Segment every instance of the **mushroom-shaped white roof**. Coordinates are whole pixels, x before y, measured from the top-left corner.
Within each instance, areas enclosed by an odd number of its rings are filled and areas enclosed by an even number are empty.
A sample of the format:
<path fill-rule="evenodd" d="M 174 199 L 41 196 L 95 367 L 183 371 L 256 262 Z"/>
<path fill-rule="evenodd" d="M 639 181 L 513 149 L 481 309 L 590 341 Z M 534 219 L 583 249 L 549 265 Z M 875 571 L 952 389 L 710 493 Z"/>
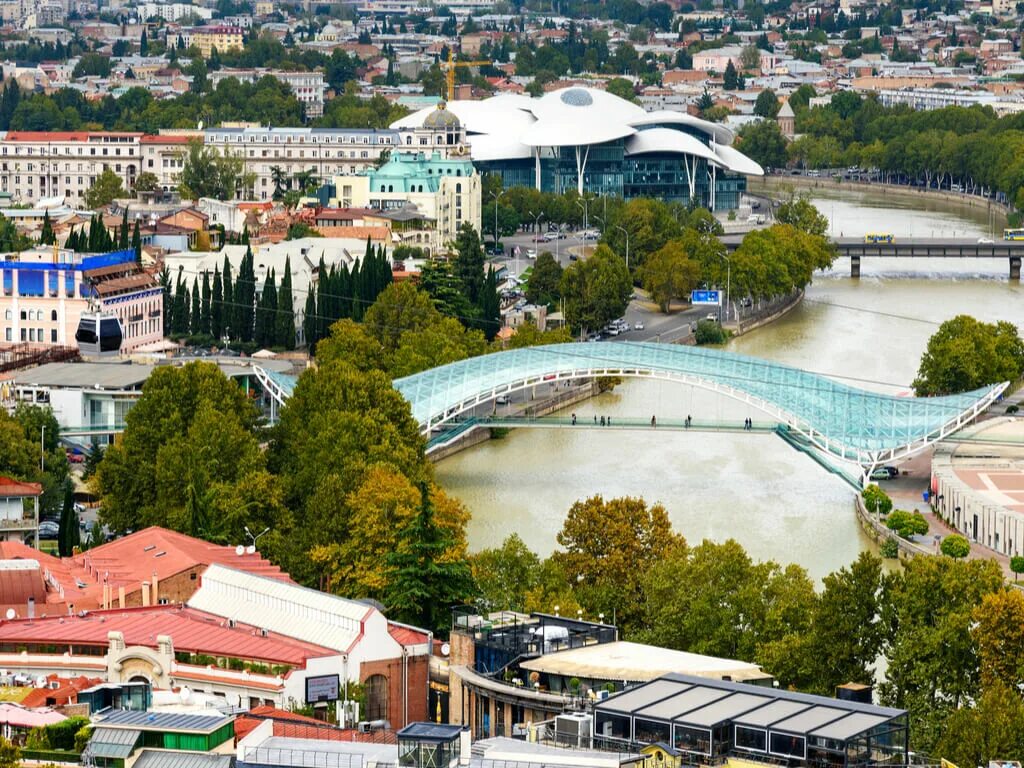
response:
<path fill-rule="evenodd" d="M 691 135 L 675 129 L 658 127 L 642 130 L 627 138 L 625 144 L 625 155 L 634 155 L 665 152 L 676 153 L 683 153 L 704 158 L 713 162 L 720 158 L 707 146 Z"/>
<path fill-rule="evenodd" d="M 667 110 L 661 110 L 648 113 L 644 113 L 641 117 L 630 122 L 632 126 L 673 124 L 689 126 L 713 137 L 716 143 L 731 144 L 734 139 L 734 134 L 730 129 L 723 125 L 704 120 L 693 116 L 687 113 Z"/>
<path fill-rule="evenodd" d="M 536 101 L 531 101 L 530 109 L 539 120 L 551 120 L 568 123 L 581 123 L 591 121 L 628 124 L 646 113 L 642 108 L 626 100 L 601 90 L 574 86 L 549 92 Z"/>
<path fill-rule="evenodd" d="M 471 159 L 475 161 L 496 161 L 529 158 L 533 157 L 533 148 L 523 143 L 510 135 L 494 135 L 481 134 L 468 137 Z"/>
<path fill-rule="evenodd" d="M 614 121 L 602 121 L 599 115 L 592 115 L 588 118 L 579 122 L 562 120 L 539 119 L 521 134 L 521 141 L 525 144 L 536 147 L 579 146 L 598 144 L 626 137 L 635 133 L 635 129 L 622 123 Z"/>
<path fill-rule="evenodd" d="M 724 167 L 733 172 L 753 176 L 763 176 L 764 172 L 761 166 L 756 162 L 739 151 L 729 146 L 723 145 L 716 145 L 712 148 Z"/>

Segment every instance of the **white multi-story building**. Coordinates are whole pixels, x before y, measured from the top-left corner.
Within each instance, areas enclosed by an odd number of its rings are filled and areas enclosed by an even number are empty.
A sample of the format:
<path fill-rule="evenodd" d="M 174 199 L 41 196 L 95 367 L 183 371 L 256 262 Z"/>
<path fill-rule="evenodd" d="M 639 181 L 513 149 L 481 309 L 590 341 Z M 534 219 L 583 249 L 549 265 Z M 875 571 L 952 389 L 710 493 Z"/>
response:
<path fill-rule="evenodd" d="M 184 165 L 184 155 L 188 148 L 188 142 L 194 139 L 203 140 L 203 132 L 198 130 L 171 130 L 155 135 L 143 135 L 141 141 L 142 171 L 152 173 L 157 177 L 159 188 L 166 193 L 177 189 L 178 179 Z"/>
<path fill-rule="evenodd" d="M 144 21 L 154 17 L 159 17 L 171 22 L 176 22 L 193 17 L 205 20 L 212 19 L 213 9 L 196 5 L 175 2 L 171 3 L 163 3 L 147 2 L 137 6 L 140 18 Z"/>
<path fill-rule="evenodd" d="M 376 167 L 382 153 L 390 153 L 399 143 L 399 131 L 389 129 L 315 129 L 311 128 L 219 127 L 204 130 L 206 146 L 243 154 L 247 170 L 256 174 L 254 193 L 256 200 L 271 200 L 275 189 L 274 175 L 280 175 L 294 183 L 297 174 L 310 171 L 320 182 L 334 175 L 353 174 Z"/>
<path fill-rule="evenodd" d="M 133 188 L 141 166 L 140 149 L 142 132 L 94 132 L 84 131 L 62 132 L 28 131 L 8 131 L 0 137 L 0 190 L 11 193 L 15 202 L 29 202 L 44 197 L 62 197 L 71 205 L 84 205 L 84 194 L 108 167 L 121 177 L 126 190 Z"/>
<path fill-rule="evenodd" d="M 254 83 L 266 76 L 270 76 L 287 85 L 299 101 L 304 105 L 307 118 L 316 118 L 323 115 L 326 86 L 323 73 L 318 71 L 309 71 L 299 72 L 265 69 L 221 69 L 210 74 L 210 79 L 214 87 L 227 78 L 234 78 L 243 83 Z"/>

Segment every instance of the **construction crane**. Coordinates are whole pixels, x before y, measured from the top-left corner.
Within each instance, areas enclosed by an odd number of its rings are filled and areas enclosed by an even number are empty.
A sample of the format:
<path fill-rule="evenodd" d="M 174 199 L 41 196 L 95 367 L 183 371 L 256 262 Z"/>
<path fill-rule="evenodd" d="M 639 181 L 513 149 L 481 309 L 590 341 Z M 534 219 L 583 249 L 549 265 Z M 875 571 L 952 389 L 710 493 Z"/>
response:
<path fill-rule="evenodd" d="M 447 62 L 440 62 L 439 66 L 445 72 L 447 89 L 447 97 L 448 101 L 453 101 L 455 93 L 455 73 L 457 68 L 462 67 L 469 67 L 490 65 L 492 61 L 455 61 L 452 49 L 449 48 Z"/>

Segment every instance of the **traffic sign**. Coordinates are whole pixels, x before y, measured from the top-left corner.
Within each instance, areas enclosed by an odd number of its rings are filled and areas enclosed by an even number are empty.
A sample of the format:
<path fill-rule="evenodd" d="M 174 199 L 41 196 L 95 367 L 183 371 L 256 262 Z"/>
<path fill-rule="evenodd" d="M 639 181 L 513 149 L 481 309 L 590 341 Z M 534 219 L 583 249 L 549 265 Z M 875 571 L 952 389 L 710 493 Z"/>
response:
<path fill-rule="evenodd" d="M 717 290 L 695 290 L 691 292 L 691 305 L 711 305 L 720 306 L 722 302 L 721 291 Z"/>

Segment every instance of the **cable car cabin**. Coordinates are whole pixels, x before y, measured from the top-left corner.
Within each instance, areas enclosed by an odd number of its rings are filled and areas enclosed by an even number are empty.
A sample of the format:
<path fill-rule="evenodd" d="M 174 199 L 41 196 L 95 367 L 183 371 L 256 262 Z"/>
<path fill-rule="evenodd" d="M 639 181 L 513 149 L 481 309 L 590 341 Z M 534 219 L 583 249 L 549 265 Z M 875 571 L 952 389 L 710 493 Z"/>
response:
<path fill-rule="evenodd" d="M 121 348 L 124 336 L 123 328 L 119 319 L 116 315 L 93 312 L 82 312 L 75 337 L 80 352 L 85 356 L 113 356 L 118 354 Z"/>

